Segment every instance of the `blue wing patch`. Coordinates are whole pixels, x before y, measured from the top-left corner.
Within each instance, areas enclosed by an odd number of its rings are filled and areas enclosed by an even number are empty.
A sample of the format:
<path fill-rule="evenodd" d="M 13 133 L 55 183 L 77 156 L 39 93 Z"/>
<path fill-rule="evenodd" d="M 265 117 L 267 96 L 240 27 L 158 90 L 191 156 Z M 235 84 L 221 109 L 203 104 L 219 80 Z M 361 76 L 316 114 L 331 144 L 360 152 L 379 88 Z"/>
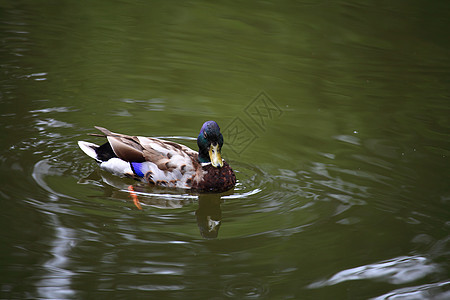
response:
<path fill-rule="evenodd" d="M 136 175 L 140 177 L 144 177 L 143 168 L 144 167 L 142 163 L 135 162 L 131 162 L 130 164 L 133 171 Z"/>

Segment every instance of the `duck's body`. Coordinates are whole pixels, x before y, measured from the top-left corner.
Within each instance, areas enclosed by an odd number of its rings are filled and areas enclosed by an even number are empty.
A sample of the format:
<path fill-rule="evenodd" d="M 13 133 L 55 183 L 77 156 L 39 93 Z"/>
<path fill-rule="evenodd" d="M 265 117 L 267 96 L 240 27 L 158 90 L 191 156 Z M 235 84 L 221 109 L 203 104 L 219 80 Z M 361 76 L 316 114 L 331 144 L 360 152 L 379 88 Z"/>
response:
<path fill-rule="evenodd" d="M 79 141 L 78 144 L 83 151 L 99 163 L 101 168 L 116 175 L 131 177 L 154 185 L 195 190 L 202 192 L 224 192 L 234 187 L 236 180 L 234 173 L 230 166 L 220 158 L 220 150 L 223 143 L 223 139 L 218 126 L 214 121 L 208 121 L 203 126 L 198 137 L 199 153 L 186 146 L 173 142 L 155 138 L 118 134 L 101 127 L 96 127 L 107 138 L 108 142 L 100 146 L 89 142 Z"/>

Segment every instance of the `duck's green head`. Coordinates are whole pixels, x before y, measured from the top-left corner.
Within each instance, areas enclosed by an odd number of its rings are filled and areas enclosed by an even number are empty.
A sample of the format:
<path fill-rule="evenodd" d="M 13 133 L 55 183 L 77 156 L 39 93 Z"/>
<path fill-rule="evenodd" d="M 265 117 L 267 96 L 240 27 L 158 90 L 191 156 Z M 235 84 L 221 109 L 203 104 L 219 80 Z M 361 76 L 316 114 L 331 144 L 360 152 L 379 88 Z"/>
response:
<path fill-rule="evenodd" d="M 223 167 L 223 162 L 221 156 L 221 150 L 223 143 L 223 136 L 220 131 L 218 124 L 214 121 L 206 121 L 203 125 L 197 139 L 197 143 L 199 148 L 199 161 L 202 163 L 206 163 L 211 162 L 212 167 Z"/>

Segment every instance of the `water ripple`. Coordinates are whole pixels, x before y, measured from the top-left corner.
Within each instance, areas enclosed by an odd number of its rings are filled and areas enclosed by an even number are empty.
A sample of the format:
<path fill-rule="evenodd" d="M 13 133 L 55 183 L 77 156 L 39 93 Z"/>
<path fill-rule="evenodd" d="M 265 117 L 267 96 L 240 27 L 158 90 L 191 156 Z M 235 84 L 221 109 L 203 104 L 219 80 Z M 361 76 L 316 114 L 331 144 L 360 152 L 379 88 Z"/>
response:
<path fill-rule="evenodd" d="M 430 262 L 427 258 L 420 256 L 402 256 L 396 258 L 376 263 L 344 270 L 337 273 L 328 279 L 315 282 L 309 285 L 308 288 L 317 288 L 334 285 L 347 281 L 360 280 L 365 280 L 369 279 L 374 280 L 380 280 L 395 284 L 402 284 L 414 281 L 424 277 L 429 274 L 437 272 L 440 266 Z"/>
<path fill-rule="evenodd" d="M 228 297 L 239 299 L 254 299 L 261 298 L 267 295 L 269 291 L 267 284 L 260 280 L 255 278 L 252 278 L 252 274 L 245 274 L 238 276 L 226 283 L 224 290 L 224 294 Z"/>
<path fill-rule="evenodd" d="M 450 281 L 444 281 L 428 284 L 408 287 L 394 290 L 390 292 L 371 299 L 376 300 L 423 300 L 434 299 L 439 300 L 450 299 Z"/>

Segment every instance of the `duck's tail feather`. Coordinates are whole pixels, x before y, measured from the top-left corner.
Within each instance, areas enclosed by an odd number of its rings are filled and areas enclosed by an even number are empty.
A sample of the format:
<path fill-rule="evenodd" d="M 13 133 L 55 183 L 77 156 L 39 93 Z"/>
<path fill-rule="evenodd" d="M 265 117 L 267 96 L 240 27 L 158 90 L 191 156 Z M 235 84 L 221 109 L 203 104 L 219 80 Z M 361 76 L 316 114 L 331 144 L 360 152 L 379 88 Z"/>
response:
<path fill-rule="evenodd" d="M 113 133 L 107 129 L 99 126 L 94 126 L 95 128 L 103 133 L 103 136 L 107 136 L 114 135 L 114 133 Z"/>
<path fill-rule="evenodd" d="M 99 163 L 108 161 L 112 158 L 117 158 L 117 157 L 113 150 L 111 146 L 108 142 L 100 146 L 90 142 L 80 141 L 78 141 L 78 144 L 81 149 L 84 152 L 89 156 L 95 159 Z"/>
<path fill-rule="evenodd" d="M 99 162 L 101 162 L 101 159 L 99 159 L 97 151 L 96 151 L 99 147 L 99 146 L 93 143 L 82 141 L 78 141 L 78 144 L 81 150 L 86 154 L 94 159 Z"/>

